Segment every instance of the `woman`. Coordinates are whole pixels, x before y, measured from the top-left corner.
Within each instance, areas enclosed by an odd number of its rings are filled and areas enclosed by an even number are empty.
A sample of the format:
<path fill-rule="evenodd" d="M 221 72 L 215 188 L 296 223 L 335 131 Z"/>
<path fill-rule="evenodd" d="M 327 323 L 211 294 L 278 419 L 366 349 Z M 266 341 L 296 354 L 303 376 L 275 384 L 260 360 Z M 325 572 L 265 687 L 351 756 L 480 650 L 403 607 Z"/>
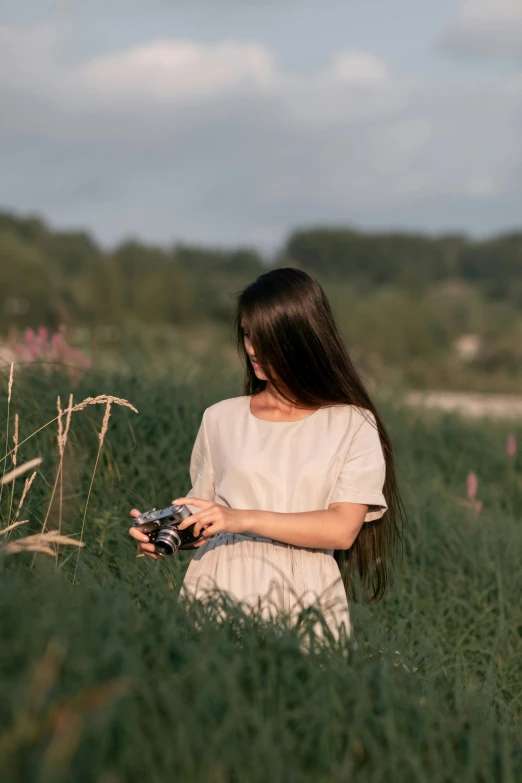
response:
<path fill-rule="evenodd" d="M 401 537 L 399 523 L 404 513 L 397 486 L 392 448 L 388 434 L 345 348 L 328 301 L 319 283 L 304 271 L 289 267 L 270 270 L 245 288 L 238 297 L 234 319 L 238 350 L 246 369 L 242 395 L 220 401 L 205 409 L 189 463 L 192 487 L 187 496 L 174 499 L 173 503 L 187 505 L 194 515 L 182 523 L 182 528 L 196 522 L 195 533 L 204 536 L 185 574 L 181 594 L 201 598 L 216 586 L 244 604 L 245 608 L 258 606 L 266 619 L 282 610 L 296 621 L 301 610 L 314 605 L 320 609 L 334 638 L 352 635 L 347 597 L 355 599 L 354 575 L 357 569 L 364 591 L 373 602 L 384 596 L 388 579 L 388 564 Z M 144 535 L 131 527 L 130 532 L 145 555 L 161 559 Z"/>

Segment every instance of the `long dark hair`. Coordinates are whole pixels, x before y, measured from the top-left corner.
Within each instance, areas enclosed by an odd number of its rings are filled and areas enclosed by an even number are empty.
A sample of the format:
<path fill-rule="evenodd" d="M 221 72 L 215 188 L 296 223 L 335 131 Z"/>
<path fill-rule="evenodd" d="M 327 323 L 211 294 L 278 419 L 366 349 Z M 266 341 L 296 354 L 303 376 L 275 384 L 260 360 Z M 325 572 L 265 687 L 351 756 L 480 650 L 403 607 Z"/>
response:
<path fill-rule="evenodd" d="M 292 267 L 284 267 L 267 271 L 239 292 L 233 319 L 238 352 L 245 365 L 243 394 L 252 395 L 263 390 L 268 382 L 257 378 L 244 345 L 244 332 L 248 332 L 258 362 L 278 393 L 291 404 L 308 409 L 339 404 L 348 404 L 371 411 L 375 417 L 386 464 L 385 484 L 382 490 L 389 508 L 381 518 L 364 524 L 351 548 L 347 550 L 335 550 L 334 556 L 339 566 L 348 595 L 353 600 L 357 600 L 354 575 L 356 567 L 360 578 L 364 596 L 372 602 L 380 600 L 385 594 L 389 581 L 388 568 L 393 562 L 397 545 L 401 544 L 407 516 L 398 489 L 393 450 L 388 433 L 349 355 L 337 326 L 328 300 L 320 284 L 305 271 Z"/>

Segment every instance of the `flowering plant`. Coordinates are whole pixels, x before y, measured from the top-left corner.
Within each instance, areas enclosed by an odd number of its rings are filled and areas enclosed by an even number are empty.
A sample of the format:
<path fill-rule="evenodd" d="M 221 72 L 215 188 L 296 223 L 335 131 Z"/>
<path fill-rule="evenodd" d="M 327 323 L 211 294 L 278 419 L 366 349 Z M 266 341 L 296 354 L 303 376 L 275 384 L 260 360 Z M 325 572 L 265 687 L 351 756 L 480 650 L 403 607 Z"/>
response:
<path fill-rule="evenodd" d="M 64 366 L 67 368 L 71 380 L 78 380 L 82 374 L 82 370 L 90 368 L 92 364 L 91 360 L 81 349 L 73 347 L 66 339 L 66 326 L 61 324 L 57 332 L 50 334 L 46 327 L 40 327 L 36 332 L 30 328 L 26 329 L 22 337 L 15 340 L 12 346 L 15 361 L 24 364 L 39 362 L 52 371 Z"/>
<path fill-rule="evenodd" d="M 476 513 L 480 512 L 483 506 L 482 500 L 477 499 L 478 483 L 478 477 L 474 471 L 470 471 L 467 476 L 466 481 L 467 491 L 467 495 L 466 499 L 460 501 L 461 504 L 469 508 Z"/>

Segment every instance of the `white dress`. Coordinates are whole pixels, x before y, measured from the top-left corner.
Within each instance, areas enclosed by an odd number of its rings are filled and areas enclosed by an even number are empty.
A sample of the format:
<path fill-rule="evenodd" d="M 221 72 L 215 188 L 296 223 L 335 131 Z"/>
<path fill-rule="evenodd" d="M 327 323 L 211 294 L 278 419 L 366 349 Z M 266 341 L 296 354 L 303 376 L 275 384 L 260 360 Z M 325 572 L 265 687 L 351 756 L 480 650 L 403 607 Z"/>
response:
<path fill-rule="evenodd" d="M 212 500 L 236 509 L 255 509 L 284 513 L 291 513 L 327 509 L 331 502 L 363 503 L 369 506 L 365 522 L 381 517 L 388 508 L 383 494 L 385 461 L 373 413 L 351 405 L 322 407 L 304 419 L 292 422 L 272 422 L 255 417 L 250 410 L 250 395 L 221 400 L 205 409 L 193 449 L 190 464 L 191 489 L 186 496 Z M 351 635 L 349 608 L 339 569 L 331 550 L 296 547 L 252 534 L 219 533 L 195 551 L 186 573 L 181 594 L 200 598 L 216 587 L 226 592 L 246 608 L 258 606 L 267 620 L 282 609 L 294 622 L 302 609 L 313 604 L 320 608 L 334 637 Z M 200 510 L 197 506 L 186 505 L 194 513 Z"/>

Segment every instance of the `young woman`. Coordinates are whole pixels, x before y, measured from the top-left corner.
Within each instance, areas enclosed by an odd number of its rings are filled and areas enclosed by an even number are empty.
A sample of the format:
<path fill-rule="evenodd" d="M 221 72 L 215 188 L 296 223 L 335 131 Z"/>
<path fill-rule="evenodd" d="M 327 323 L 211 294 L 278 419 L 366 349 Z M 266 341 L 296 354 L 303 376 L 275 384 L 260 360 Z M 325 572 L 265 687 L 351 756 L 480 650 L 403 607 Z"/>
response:
<path fill-rule="evenodd" d="M 388 434 L 345 348 L 328 301 L 319 283 L 304 271 L 289 267 L 265 272 L 239 294 L 234 319 L 238 349 L 246 370 L 241 396 L 219 401 L 204 411 L 190 461 L 191 491 L 172 502 L 187 505 L 193 514 L 182 526 L 196 523 L 195 532 L 205 537 L 188 566 L 181 593 L 199 598 L 217 586 L 247 607 L 259 607 L 267 618 L 282 610 L 296 620 L 301 610 L 313 604 L 320 609 L 333 636 L 352 635 L 347 597 L 355 599 L 355 573 L 357 569 L 365 594 L 374 602 L 386 593 L 389 566 L 400 538 L 404 512 L 397 485 L 392 448 Z M 161 559 L 144 535 L 131 528 L 128 532 L 140 542 L 139 548 L 150 557 Z"/>

